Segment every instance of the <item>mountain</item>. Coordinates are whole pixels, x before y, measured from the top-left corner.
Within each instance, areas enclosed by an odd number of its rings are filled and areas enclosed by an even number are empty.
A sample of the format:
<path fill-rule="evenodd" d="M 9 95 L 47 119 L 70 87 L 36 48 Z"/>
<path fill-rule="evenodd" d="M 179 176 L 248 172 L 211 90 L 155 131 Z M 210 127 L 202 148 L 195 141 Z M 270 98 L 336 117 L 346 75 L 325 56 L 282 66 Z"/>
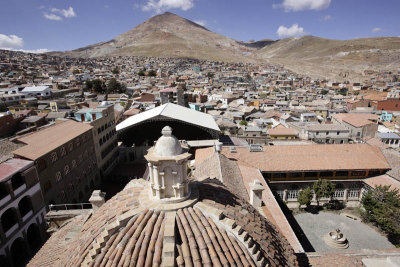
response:
<path fill-rule="evenodd" d="M 238 41 L 213 32 L 202 26 L 172 13 L 167 12 L 153 17 L 132 29 L 108 41 L 65 52 L 51 52 L 55 55 L 77 57 L 95 57 L 121 55 L 134 56 L 197 58 L 196 59 L 233 62 L 265 62 L 282 65 L 298 73 L 318 78 L 326 78 L 342 80 L 364 80 L 364 70 L 398 70 L 400 66 L 400 38 L 396 37 L 367 38 L 348 40 L 337 40 L 327 39 L 311 36 L 295 37 L 276 40 L 267 39 L 247 42 Z"/>
<path fill-rule="evenodd" d="M 63 52 L 62 55 L 77 57 L 93 57 L 118 55 L 141 56 L 166 57 L 186 57 L 219 61 L 253 61 L 248 55 L 253 51 L 239 42 L 208 30 L 204 27 L 191 21 L 171 13 L 167 12 L 153 17 L 129 31 L 122 34 L 107 42 L 100 43 L 67 52 Z M 62 54 L 57 52 L 56 54 Z"/>
<path fill-rule="evenodd" d="M 332 78 L 349 78 L 357 80 L 362 80 L 364 70 L 394 70 L 400 68 L 400 38 L 396 37 L 364 38 L 348 40 L 337 40 L 327 39 L 311 36 L 306 36 L 298 38 L 286 38 L 267 45 L 255 52 L 255 56 L 261 59 L 274 63 L 281 64 L 294 71 L 312 76 Z"/>

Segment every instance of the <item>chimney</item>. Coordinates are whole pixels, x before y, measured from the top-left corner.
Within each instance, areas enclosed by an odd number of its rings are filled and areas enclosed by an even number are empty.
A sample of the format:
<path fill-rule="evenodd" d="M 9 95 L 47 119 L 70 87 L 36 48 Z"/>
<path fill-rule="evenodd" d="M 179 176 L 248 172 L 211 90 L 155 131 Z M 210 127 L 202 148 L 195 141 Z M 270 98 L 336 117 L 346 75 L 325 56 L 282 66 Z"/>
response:
<path fill-rule="evenodd" d="M 260 181 L 256 180 L 253 181 L 253 182 L 249 184 L 250 186 L 250 204 L 254 206 L 255 208 L 263 206 L 262 205 L 262 191 L 264 191 L 264 189 Z"/>
<path fill-rule="evenodd" d="M 95 211 L 102 206 L 105 202 L 105 193 L 100 191 L 101 190 L 94 190 L 89 200 L 89 201 L 92 205 L 93 212 L 94 211 Z"/>

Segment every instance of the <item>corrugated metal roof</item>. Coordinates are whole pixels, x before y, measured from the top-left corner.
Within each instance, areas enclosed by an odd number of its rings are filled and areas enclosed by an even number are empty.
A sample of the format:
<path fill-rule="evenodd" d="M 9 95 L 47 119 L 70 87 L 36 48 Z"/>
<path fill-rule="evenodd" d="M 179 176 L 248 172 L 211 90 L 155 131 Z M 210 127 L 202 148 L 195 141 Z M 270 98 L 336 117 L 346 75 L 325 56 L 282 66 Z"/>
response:
<path fill-rule="evenodd" d="M 178 120 L 203 127 L 215 130 L 216 131 L 221 131 L 211 115 L 197 111 L 178 105 L 172 103 L 168 103 L 155 108 L 138 114 L 130 117 L 117 125 L 116 127 L 117 131 L 120 131 L 132 127 L 137 124 L 147 120 L 158 116 L 162 116 Z"/>

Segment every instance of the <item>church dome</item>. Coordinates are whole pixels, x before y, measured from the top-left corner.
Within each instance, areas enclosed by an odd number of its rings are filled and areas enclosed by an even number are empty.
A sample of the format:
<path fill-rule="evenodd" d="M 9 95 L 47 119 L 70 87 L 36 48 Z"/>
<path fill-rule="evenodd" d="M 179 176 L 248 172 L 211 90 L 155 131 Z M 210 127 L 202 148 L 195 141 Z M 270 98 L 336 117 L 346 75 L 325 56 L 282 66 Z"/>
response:
<path fill-rule="evenodd" d="M 174 156 L 178 155 L 182 153 L 182 148 L 180 143 L 178 139 L 173 135 L 172 134 L 172 128 L 168 126 L 165 126 L 162 130 L 162 135 L 158 140 L 155 146 L 154 152 L 157 156 L 166 157 Z"/>
<path fill-rule="evenodd" d="M 188 205 L 175 206 L 169 209 L 156 203 L 152 203 L 145 190 L 149 182 L 142 180 L 132 180 L 125 189 L 108 201 L 92 214 L 79 216 L 68 223 L 51 237 L 27 266 L 75 266 L 179 266 L 244 266 L 297 267 L 298 263 L 293 250 L 287 241 L 271 223 L 246 201 L 234 195 L 223 186 L 212 181 L 197 183 L 198 201 Z"/>

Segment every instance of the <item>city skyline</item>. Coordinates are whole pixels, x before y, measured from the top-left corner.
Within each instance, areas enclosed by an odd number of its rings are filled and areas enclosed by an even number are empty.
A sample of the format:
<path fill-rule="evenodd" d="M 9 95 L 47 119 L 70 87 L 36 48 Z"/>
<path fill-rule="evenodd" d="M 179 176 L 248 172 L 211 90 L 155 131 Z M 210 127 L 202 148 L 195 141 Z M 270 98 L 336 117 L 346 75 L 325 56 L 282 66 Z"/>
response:
<path fill-rule="evenodd" d="M 0 49 L 9 49 L 31 51 L 57 51 L 70 50 L 96 43 L 110 40 L 116 36 L 133 28 L 155 15 L 168 11 L 193 21 L 215 32 L 240 41 L 268 39 L 279 39 L 295 36 L 310 35 L 332 39 L 348 39 L 370 37 L 391 36 L 395 37 L 400 36 L 400 31 L 394 26 L 400 23 L 396 11 L 400 5 L 398 1 L 390 0 L 377 4 L 378 1 L 370 0 L 366 1 L 358 0 L 347 1 L 323 0 L 302 0 L 298 1 L 288 0 L 255 0 L 245 3 L 240 1 L 182 0 L 168 0 L 114 1 L 102 0 L 95 3 L 87 1 L 66 1 L 54 2 L 46 0 L 38 0 L 32 1 L 18 0 L 5 3 L 0 13 Z"/>

